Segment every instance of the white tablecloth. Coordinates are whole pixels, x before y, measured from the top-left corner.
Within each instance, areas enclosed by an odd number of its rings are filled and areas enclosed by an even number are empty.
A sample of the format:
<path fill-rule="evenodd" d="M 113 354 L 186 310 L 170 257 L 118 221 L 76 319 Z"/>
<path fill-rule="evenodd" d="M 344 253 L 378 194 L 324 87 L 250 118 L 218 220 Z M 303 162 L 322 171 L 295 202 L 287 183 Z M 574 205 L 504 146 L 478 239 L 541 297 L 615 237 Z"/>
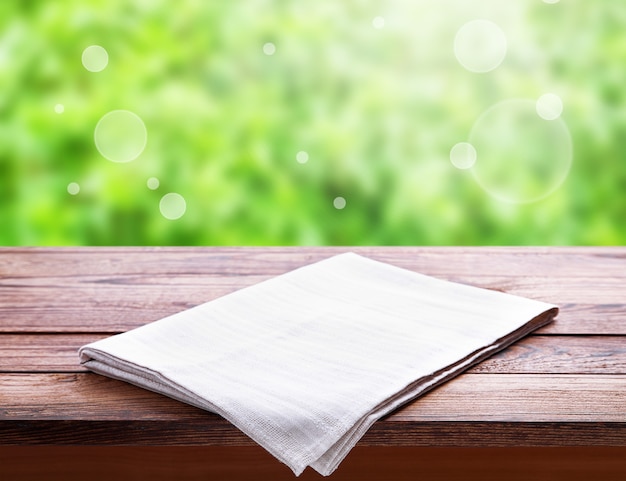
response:
<path fill-rule="evenodd" d="M 306 266 L 125 333 L 80 348 L 80 362 L 93 371 L 141 386 L 220 414 L 300 475 L 307 465 L 328 476 L 375 421 L 387 413 L 552 319 L 558 310 L 553 305 L 497 292 L 440 280 L 349 253 Z"/>

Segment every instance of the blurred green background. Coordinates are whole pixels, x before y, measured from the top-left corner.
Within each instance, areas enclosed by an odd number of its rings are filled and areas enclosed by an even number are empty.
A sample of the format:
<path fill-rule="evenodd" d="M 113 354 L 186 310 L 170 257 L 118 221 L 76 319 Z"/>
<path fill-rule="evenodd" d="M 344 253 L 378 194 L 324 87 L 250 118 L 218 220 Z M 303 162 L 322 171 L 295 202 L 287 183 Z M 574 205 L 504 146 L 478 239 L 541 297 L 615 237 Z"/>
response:
<path fill-rule="evenodd" d="M 519 0 L 341 1 L 331 0 L 29 1 L 0 1 L 0 245 L 371 245 L 609 245 L 626 243 L 626 2 L 619 0 Z M 467 148 L 453 149 L 460 142 L 470 142 L 476 153 L 475 165 Z"/>

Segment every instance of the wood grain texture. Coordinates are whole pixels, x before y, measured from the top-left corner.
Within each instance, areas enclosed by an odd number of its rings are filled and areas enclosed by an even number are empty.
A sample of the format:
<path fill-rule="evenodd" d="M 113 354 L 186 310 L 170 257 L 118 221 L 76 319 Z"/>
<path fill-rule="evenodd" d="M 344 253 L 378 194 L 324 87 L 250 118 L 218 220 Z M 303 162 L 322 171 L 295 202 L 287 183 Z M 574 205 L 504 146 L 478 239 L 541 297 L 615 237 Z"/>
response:
<path fill-rule="evenodd" d="M 587 374 L 626 374 L 626 340 L 619 336 L 551 336 L 531 335 L 487 359 L 468 371 L 472 373 L 511 373 L 564 374 L 570 373 Z M 77 352 L 80 346 L 109 336 L 105 334 L 0 334 L 0 373 L 41 372 L 83 372 L 87 371 L 79 364 Z"/>
<path fill-rule="evenodd" d="M 382 421 L 375 424 L 359 442 L 358 446 L 421 447 L 429 446 L 448 447 L 514 447 L 607 446 L 622 447 L 626 445 L 626 430 L 624 423 L 544 422 L 523 423 L 491 421 L 483 422 L 443 421 L 390 423 Z M 181 420 L 86 421 L 82 420 L 36 420 L 32 421 L 3 421 L 0 436 L 0 450 L 9 445 L 92 445 L 117 446 L 252 446 L 254 442 L 225 421 L 213 422 L 208 426 Z"/>
<path fill-rule="evenodd" d="M 611 422 L 626 423 L 626 375 L 574 375 L 493 374 L 486 376 L 466 374 L 458 377 L 396 412 L 389 420 L 393 422 L 439 420 L 529 422 L 572 421 L 579 422 Z"/>
<path fill-rule="evenodd" d="M 78 364 L 76 348 L 91 341 L 131 329 L 336 253 L 350 251 L 436 277 L 520 295 L 558 304 L 561 310 L 556 321 L 375 424 L 333 477 L 351 479 L 578 479 L 588 478 L 626 480 L 626 248 L 423 247 L 287 248 L 167 248 L 0 248 L 0 479 L 58 479 L 89 478 L 162 479 L 250 479 L 283 479 L 294 475 L 229 423 L 218 416 L 116 380 L 85 372 Z M 567 455 L 559 456 L 552 446 L 567 446 Z M 78 454 L 76 444 L 98 445 Z M 301 479 L 321 478 L 308 469 Z M 115 444 L 127 446 L 114 454 Z M 164 444 L 174 451 L 157 451 Z"/>
<path fill-rule="evenodd" d="M 553 336 L 531 335 L 489 358 L 468 371 L 472 373 L 559 374 L 626 374 L 626 337 L 618 336 Z"/>
<path fill-rule="evenodd" d="M 433 275 L 461 276 L 486 274 L 514 277 L 540 272 L 553 273 L 558 277 L 575 277 L 583 274 L 588 277 L 608 278 L 613 277 L 626 278 L 626 274 L 622 268 L 626 260 L 626 247 L 400 247 L 352 247 L 132 247 L 0 248 L 0 274 L 12 273 L 19 278 L 25 275 L 37 277 L 69 271 L 77 275 L 89 275 L 96 271 L 108 274 L 152 274 L 173 271 L 201 274 L 220 265 L 220 275 L 232 274 L 243 275 L 261 272 L 272 275 L 343 252 L 352 251 L 386 262 Z"/>
<path fill-rule="evenodd" d="M 0 373 L 51 372 L 86 372 L 86 369 L 79 365 L 78 350 L 80 346 L 109 336 L 107 334 L 0 334 Z"/>
<path fill-rule="evenodd" d="M 604 375 L 462 374 L 403 408 L 386 419 L 390 422 L 419 421 L 460 421 L 547 422 L 551 421 L 570 422 L 615 422 L 626 423 L 626 375 Z M 0 420 L 181 420 L 214 422 L 215 415 L 206 416 L 205 411 L 114 379 L 91 373 L 71 374 L 0 374 Z"/>
<path fill-rule="evenodd" d="M 562 308 L 557 322 L 543 329 L 543 333 L 570 334 L 626 334 L 626 301 L 624 297 L 626 282 L 626 248 L 455 248 L 369 247 L 341 248 L 319 247 L 315 248 L 132 248 L 0 249 L 0 332 L 121 332 L 158 319 L 290 270 L 340 252 L 352 250 L 382 261 L 445 279 L 502 291 L 555 303 Z"/>
<path fill-rule="evenodd" d="M 626 335 L 624 332 L 626 327 L 626 303 L 621 302 L 610 304 L 605 304 L 601 303 L 603 300 L 602 293 L 598 291 L 597 301 L 599 302 L 595 304 L 577 303 L 566 303 L 558 304 L 560 309 L 560 313 L 557 319 L 552 323 L 535 332 L 542 334 L 563 334 L 582 335 L 595 334 L 618 335 L 622 336 Z"/>
<path fill-rule="evenodd" d="M 21 446 L 3 448 L 0 452 L 0 477 L 7 480 L 34 481 L 112 480 L 191 481 L 221 480 L 226 481 L 258 480 L 293 481 L 294 477 L 290 470 L 258 447 L 165 447 Z M 430 447 L 406 448 L 371 447 L 357 446 L 332 476 L 332 480 L 387 481 L 413 481 L 417 480 L 440 481 L 571 481 L 597 479 L 605 481 L 626 479 L 626 448 L 599 447 L 533 448 L 437 448 Z M 320 480 L 324 478 L 308 468 L 298 479 L 305 481 Z"/>

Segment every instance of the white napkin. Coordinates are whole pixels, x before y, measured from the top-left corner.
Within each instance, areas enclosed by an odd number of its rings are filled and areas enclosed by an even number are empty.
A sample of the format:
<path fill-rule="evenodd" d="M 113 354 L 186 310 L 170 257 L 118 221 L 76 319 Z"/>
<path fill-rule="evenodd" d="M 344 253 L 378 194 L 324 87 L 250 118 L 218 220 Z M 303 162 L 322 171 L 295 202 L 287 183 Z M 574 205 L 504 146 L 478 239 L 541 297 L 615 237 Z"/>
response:
<path fill-rule="evenodd" d="M 221 415 L 299 474 L 309 465 L 323 475 L 329 475 L 377 419 L 549 321 L 557 314 L 556 306 L 502 293 L 440 280 L 349 253 L 314 263 L 141 327 L 82 347 L 79 351 L 81 362 L 90 370 L 144 387 Z"/>

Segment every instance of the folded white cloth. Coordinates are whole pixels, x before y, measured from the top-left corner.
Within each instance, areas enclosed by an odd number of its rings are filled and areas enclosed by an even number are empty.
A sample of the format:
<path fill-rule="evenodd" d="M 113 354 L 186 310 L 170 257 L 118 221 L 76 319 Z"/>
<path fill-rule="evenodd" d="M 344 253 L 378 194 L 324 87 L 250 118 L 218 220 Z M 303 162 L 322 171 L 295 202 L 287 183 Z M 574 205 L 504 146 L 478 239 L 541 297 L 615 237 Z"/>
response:
<path fill-rule="evenodd" d="M 81 347 L 80 359 L 88 369 L 158 392 L 221 415 L 299 474 L 309 465 L 323 475 L 329 475 L 377 419 L 549 321 L 557 314 L 557 306 L 502 293 L 436 279 L 350 253 L 346 253 L 306 266 L 122 334 Z"/>

